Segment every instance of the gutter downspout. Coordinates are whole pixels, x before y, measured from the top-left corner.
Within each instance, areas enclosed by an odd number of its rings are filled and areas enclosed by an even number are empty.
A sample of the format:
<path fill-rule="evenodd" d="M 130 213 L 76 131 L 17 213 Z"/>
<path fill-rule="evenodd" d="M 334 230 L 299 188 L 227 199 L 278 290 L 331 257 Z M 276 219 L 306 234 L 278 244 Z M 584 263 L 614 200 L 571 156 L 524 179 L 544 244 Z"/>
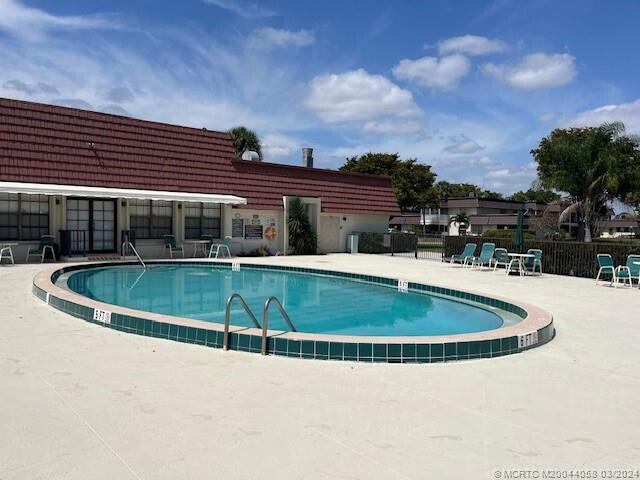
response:
<path fill-rule="evenodd" d="M 287 255 L 289 245 L 288 232 L 288 197 L 283 195 L 283 203 L 284 207 L 283 214 L 283 255 Z"/>

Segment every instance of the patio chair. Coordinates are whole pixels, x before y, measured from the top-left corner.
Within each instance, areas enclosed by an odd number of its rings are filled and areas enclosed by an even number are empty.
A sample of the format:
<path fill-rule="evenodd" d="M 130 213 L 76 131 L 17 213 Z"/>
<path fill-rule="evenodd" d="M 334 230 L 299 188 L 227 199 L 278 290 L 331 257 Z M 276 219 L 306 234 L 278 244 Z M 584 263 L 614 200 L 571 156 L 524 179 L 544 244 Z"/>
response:
<path fill-rule="evenodd" d="M 614 286 L 616 289 L 620 279 L 622 279 L 624 284 L 628 280 L 631 285 L 631 280 L 630 269 L 626 266 L 621 266 L 615 267 L 612 256 L 609 254 L 597 254 L 597 258 L 599 269 L 596 278 L 596 286 L 600 280 L 601 275 L 611 275 L 610 285 Z"/>
<path fill-rule="evenodd" d="M 481 252 L 479 256 L 474 256 L 467 260 L 467 264 L 470 268 L 477 267 L 481 270 L 483 266 L 487 265 L 491 268 L 494 259 L 495 245 L 496 244 L 487 242 L 482 244 Z"/>
<path fill-rule="evenodd" d="M 215 249 L 215 258 L 218 258 L 220 252 L 224 252 L 226 250 L 229 258 L 231 258 L 231 254 L 230 249 L 232 238 L 231 236 L 225 236 L 223 241 L 224 242 L 220 244 L 212 243 L 210 249 L 209 254 L 209 258 L 211 258 Z"/>
<path fill-rule="evenodd" d="M 180 252 L 183 258 L 185 257 L 184 252 L 184 248 L 182 245 L 178 246 L 177 244 L 175 235 L 163 235 L 165 252 L 168 249 L 171 258 L 173 258 L 173 252 Z"/>
<path fill-rule="evenodd" d="M 534 273 L 536 272 L 536 268 L 538 268 L 539 275 L 542 275 L 542 265 L 541 261 L 542 257 L 542 250 L 538 249 L 529 249 L 526 254 L 533 254 L 535 258 L 524 258 L 524 269 L 531 269 L 531 272 Z"/>
<path fill-rule="evenodd" d="M 3 258 L 8 258 L 10 259 L 12 264 L 15 264 L 11 246 L 2 246 L 2 244 L 0 244 L 0 263 L 2 263 Z M 9 253 L 6 256 L 5 253 Z"/>
<path fill-rule="evenodd" d="M 627 261 L 626 265 L 629 270 L 631 281 L 636 280 L 639 284 L 640 288 L 640 255 L 632 255 L 627 256 Z"/>
<path fill-rule="evenodd" d="M 449 263 L 454 263 L 458 262 L 462 264 L 466 264 L 468 258 L 473 257 L 475 250 L 477 246 L 475 243 L 467 243 L 464 248 L 462 254 L 452 255 Z"/>
<path fill-rule="evenodd" d="M 50 235 L 45 235 L 41 237 L 38 247 L 29 246 L 26 258 L 26 262 L 29 263 L 30 257 L 35 256 L 41 258 L 41 263 L 44 263 L 47 251 L 49 251 L 56 262 L 56 259 L 54 247 L 55 243 L 55 237 Z"/>
<path fill-rule="evenodd" d="M 504 248 L 496 248 L 494 254 L 495 258 L 494 265 L 494 273 L 499 265 L 504 266 L 505 269 L 509 268 L 512 259 L 508 255 L 508 250 Z"/>

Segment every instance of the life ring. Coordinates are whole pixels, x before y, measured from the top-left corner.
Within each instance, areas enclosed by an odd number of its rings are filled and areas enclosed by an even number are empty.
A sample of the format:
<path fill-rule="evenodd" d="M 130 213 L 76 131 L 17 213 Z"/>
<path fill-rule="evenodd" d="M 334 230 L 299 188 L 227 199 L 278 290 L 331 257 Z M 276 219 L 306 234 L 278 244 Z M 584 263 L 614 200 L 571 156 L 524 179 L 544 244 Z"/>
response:
<path fill-rule="evenodd" d="M 270 241 L 274 240 L 277 236 L 277 231 L 275 227 L 271 226 L 267 227 L 266 227 L 264 235 L 266 239 Z"/>

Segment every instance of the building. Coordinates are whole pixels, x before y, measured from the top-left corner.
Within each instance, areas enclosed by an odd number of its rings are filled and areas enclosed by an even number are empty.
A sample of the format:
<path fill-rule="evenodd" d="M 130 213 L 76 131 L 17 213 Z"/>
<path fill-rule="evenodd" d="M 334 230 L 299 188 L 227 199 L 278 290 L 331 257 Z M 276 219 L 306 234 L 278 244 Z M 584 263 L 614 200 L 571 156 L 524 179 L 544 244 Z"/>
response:
<path fill-rule="evenodd" d="M 451 198 L 444 200 L 439 208 L 427 208 L 420 213 L 406 214 L 392 217 L 389 227 L 399 231 L 406 231 L 423 230 L 428 233 L 481 235 L 486 232 L 492 230 L 515 229 L 517 224 L 517 214 L 519 208 L 523 208 L 526 214 L 524 218 L 524 228 L 534 230 L 532 219 L 543 215 L 549 206 L 545 203 L 529 202 L 522 202 L 500 199 L 485 199 L 469 196 L 470 197 Z M 598 226 L 601 237 L 607 238 L 636 235 L 640 233 L 640 223 L 637 218 L 623 215 L 599 221 Z M 471 221 L 466 232 L 461 232 L 458 224 L 450 224 L 451 217 L 464 211 Z M 579 227 L 575 212 L 563 225 L 572 235 L 576 235 Z M 551 211 L 560 214 L 561 205 L 550 205 Z"/>
<path fill-rule="evenodd" d="M 537 216 L 543 214 L 547 204 L 532 202 L 520 202 L 498 199 L 484 199 L 473 196 L 465 197 L 449 198 L 443 201 L 439 208 L 426 208 L 420 214 L 404 215 L 393 217 L 390 221 L 390 226 L 398 230 L 411 230 L 413 225 L 423 226 L 424 230 L 429 233 L 440 233 L 452 235 L 457 235 L 461 233 L 457 224 L 450 224 L 450 217 L 463 212 L 467 214 L 470 220 L 470 224 L 466 234 L 480 235 L 489 230 L 504 229 L 516 229 L 518 208 L 523 207 L 527 213 L 525 217 L 525 228 L 529 228 L 529 220 L 531 216 Z"/>
<path fill-rule="evenodd" d="M 163 234 L 174 234 L 179 243 L 208 235 L 218 240 L 231 235 L 235 254 L 265 247 L 272 253 L 286 253 L 288 247 L 287 208 L 292 198 L 301 197 L 318 236 L 320 253 L 346 251 L 346 236 L 353 231 L 387 231 L 389 215 L 400 214 L 389 178 L 312 168 L 312 160 L 302 167 L 238 159 L 227 134 L 63 107 L 0 98 L 0 242 L 15 242 L 14 256 L 23 262 L 28 246 L 37 245 L 41 235 L 53 235 L 63 254 L 87 256 L 119 254 L 124 233 L 135 232 L 136 247 L 142 256 L 157 257 L 164 255 Z"/>

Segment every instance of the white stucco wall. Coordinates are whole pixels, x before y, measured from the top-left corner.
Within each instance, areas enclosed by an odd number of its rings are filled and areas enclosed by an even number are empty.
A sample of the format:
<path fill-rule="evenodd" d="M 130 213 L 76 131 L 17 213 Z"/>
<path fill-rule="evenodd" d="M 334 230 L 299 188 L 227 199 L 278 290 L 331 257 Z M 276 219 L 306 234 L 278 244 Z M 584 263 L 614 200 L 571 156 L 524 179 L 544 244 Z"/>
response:
<path fill-rule="evenodd" d="M 253 222 L 258 222 L 263 228 L 263 240 L 258 240 L 246 239 L 244 237 L 232 237 L 232 252 L 234 255 L 242 252 L 249 252 L 263 246 L 268 248 L 271 253 L 282 252 L 284 248 L 284 243 L 283 212 L 272 210 L 255 210 L 240 208 L 233 208 L 229 205 L 223 207 L 222 218 L 222 236 L 231 236 L 233 219 L 242 219 L 245 225 L 249 225 Z M 266 228 L 271 226 L 275 228 L 276 234 L 276 238 L 270 241 L 264 236 Z"/>
<path fill-rule="evenodd" d="M 387 232 L 389 227 L 389 215 L 352 214 L 342 214 L 340 220 L 340 252 L 347 252 L 347 235 L 357 232 Z"/>

